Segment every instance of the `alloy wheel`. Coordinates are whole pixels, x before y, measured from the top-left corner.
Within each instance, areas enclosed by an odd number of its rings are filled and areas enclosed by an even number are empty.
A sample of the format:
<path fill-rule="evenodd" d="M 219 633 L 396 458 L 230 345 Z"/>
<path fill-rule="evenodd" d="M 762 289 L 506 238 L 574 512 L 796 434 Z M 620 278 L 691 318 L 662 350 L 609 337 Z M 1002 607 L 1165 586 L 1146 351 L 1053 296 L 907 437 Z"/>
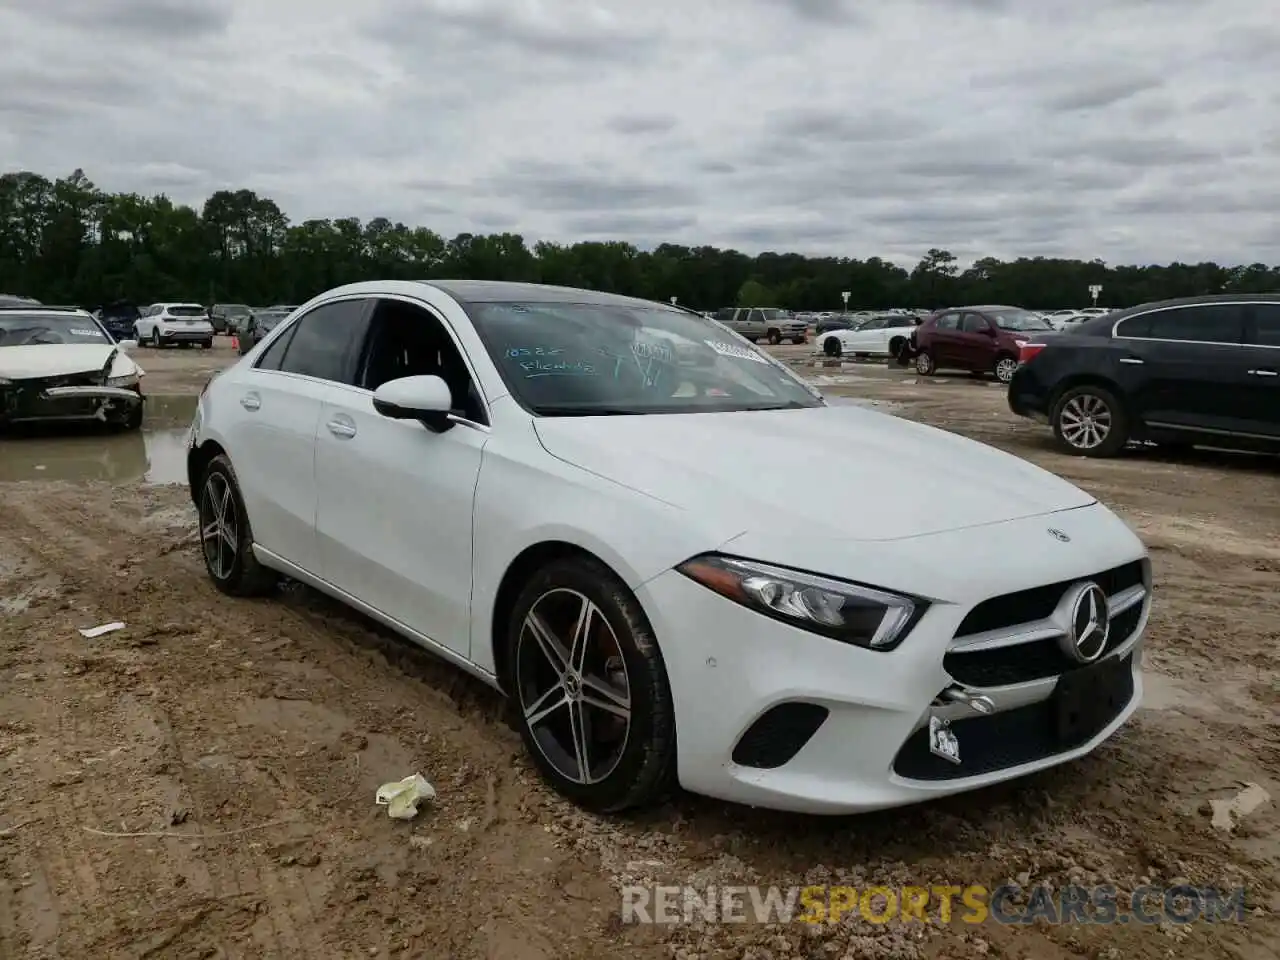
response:
<path fill-rule="evenodd" d="M 218 580 L 225 580 L 231 575 L 239 549 L 239 528 L 234 499 L 229 481 L 225 475 L 214 472 L 209 474 L 201 497 L 199 514 L 202 548 L 209 571 Z"/>
<path fill-rule="evenodd" d="M 522 624 L 517 645 L 515 682 L 522 717 L 540 753 L 561 776 L 574 783 L 585 785 L 602 782 L 616 769 L 626 749 L 631 726 L 631 686 L 618 636 L 597 605 L 579 591 L 557 587 L 546 592 L 532 605 Z"/>
<path fill-rule="evenodd" d="M 931 356 L 926 353 L 919 353 L 916 359 L 916 369 L 919 374 L 924 375 L 928 375 L 932 373 L 933 369 L 933 362 Z"/>
<path fill-rule="evenodd" d="M 1113 422 L 1112 411 L 1102 399 L 1092 394 L 1082 393 L 1070 399 L 1063 407 L 1059 415 L 1061 434 L 1071 447 L 1087 450 L 1100 446 L 1110 434 Z"/>
<path fill-rule="evenodd" d="M 1013 375 L 1017 368 L 1017 361 L 1007 357 L 999 360 L 996 365 L 995 372 L 998 380 L 1002 383 L 1009 383 L 1012 379 Z"/>

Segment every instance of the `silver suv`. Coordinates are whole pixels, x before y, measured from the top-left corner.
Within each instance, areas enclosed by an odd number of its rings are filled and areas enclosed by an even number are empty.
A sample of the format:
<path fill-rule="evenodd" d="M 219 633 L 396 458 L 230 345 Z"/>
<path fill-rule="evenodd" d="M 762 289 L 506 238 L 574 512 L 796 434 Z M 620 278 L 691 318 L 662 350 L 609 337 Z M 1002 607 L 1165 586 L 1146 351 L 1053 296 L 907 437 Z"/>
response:
<path fill-rule="evenodd" d="M 786 339 L 798 344 L 805 343 L 807 338 L 807 322 L 797 318 L 788 311 L 775 308 L 758 308 L 730 308 L 720 311 L 716 318 L 743 336 L 754 342 L 765 338 L 770 344 L 780 344 Z"/>

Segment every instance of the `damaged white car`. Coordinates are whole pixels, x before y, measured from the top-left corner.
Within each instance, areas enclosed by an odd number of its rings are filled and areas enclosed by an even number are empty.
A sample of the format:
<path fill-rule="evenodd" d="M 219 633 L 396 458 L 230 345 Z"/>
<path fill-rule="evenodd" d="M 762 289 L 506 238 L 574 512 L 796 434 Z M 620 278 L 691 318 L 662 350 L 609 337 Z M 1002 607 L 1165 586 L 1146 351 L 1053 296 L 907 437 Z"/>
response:
<path fill-rule="evenodd" d="M 0 307 L 0 427 L 21 423 L 64 421 L 99 421 L 125 429 L 137 429 L 142 425 L 144 400 L 141 387 L 144 372 L 128 354 L 136 341 L 115 341 L 91 314 L 83 310 L 49 307 Z"/>

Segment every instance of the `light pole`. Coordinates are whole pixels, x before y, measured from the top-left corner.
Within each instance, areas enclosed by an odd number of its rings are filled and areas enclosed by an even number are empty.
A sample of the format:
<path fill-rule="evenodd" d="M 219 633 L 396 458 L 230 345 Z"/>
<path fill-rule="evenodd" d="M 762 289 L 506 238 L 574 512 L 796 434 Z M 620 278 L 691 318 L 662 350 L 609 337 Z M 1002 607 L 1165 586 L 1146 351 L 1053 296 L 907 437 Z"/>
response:
<path fill-rule="evenodd" d="M 1097 305 L 1098 298 L 1103 288 L 1100 284 L 1089 285 L 1089 292 L 1091 296 L 1093 306 L 1096 307 Z"/>
<path fill-rule="evenodd" d="M 843 312 L 847 313 L 849 300 L 851 296 L 851 291 L 843 291 L 841 294 L 843 305 Z"/>
<path fill-rule="evenodd" d="M 677 303 L 678 297 L 676 296 L 671 296 L 670 301 L 672 305 L 676 305 Z"/>

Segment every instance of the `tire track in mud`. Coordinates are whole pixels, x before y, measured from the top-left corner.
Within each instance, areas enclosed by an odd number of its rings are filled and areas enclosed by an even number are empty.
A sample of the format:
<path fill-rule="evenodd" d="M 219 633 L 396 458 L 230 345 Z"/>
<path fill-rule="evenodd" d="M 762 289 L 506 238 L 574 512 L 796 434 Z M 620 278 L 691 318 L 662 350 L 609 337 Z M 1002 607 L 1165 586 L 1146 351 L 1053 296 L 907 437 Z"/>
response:
<path fill-rule="evenodd" d="M 526 805 L 536 810 L 541 787 L 511 768 L 520 745 L 514 733 L 493 720 L 501 711 L 497 696 L 455 669 L 304 589 L 290 588 L 275 602 L 226 599 L 207 583 L 193 543 L 179 554 L 156 551 L 157 537 L 115 522 L 61 541 L 60 526 L 81 513 L 68 493 L 0 506 L 0 526 L 30 540 L 30 552 L 41 567 L 72 579 L 83 611 L 47 610 L 30 628 L 59 635 L 49 651 L 109 679 L 118 695 L 146 698 L 146 718 L 135 723 L 164 731 L 169 748 L 137 775 L 133 800 L 178 784 L 168 805 L 184 807 L 200 830 L 257 821 L 278 810 L 276 799 L 240 796 L 244 789 L 287 793 L 313 838 L 294 844 L 273 831 L 244 841 L 255 853 L 227 855 L 228 845 L 177 840 L 85 840 L 78 820 L 87 814 L 106 826 L 117 812 L 84 808 L 56 823 L 58 832 L 78 834 L 63 851 L 76 862 L 48 866 L 64 878 L 88 871 L 101 882 L 104 870 L 144 849 L 156 851 L 132 869 L 113 868 L 119 902 L 143 905 L 167 889 L 176 906 L 153 922 L 104 925 L 88 921 L 63 931 L 58 943 L 109 952 L 125 944 L 155 942 L 162 957 L 210 943 L 236 956 L 236 945 L 218 937 L 235 924 L 252 955 L 347 955 L 353 933 L 362 953 L 389 937 L 386 915 L 392 905 L 415 919 L 404 942 L 438 943 L 444 930 L 456 956 L 471 955 L 477 931 L 506 900 L 499 885 L 478 892 L 469 869 L 528 846 Z M 315 763 L 401 757 L 396 767 L 335 777 L 283 752 L 307 737 L 290 729 L 272 749 L 249 717 L 263 699 L 286 706 L 336 698 L 349 723 L 340 736 L 373 745 L 338 756 L 322 735 Z M 368 810 L 374 781 L 402 776 L 416 766 L 424 769 L 441 790 L 441 821 L 428 823 L 443 863 L 461 860 L 461 869 L 424 867 L 406 855 L 399 825 L 352 822 L 352 815 Z M 351 911 L 387 871 L 412 877 L 443 902 L 437 909 L 381 891 L 376 916 Z M 208 778 L 193 774 L 208 755 L 209 741 L 225 741 L 232 758 L 226 787 L 210 793 Z M 128 630 L 85 644 L 67 620 L 91 616 L 125 620 Z M 249 896 L 262 901 L 247 926 L 218 905 Z M 603 921 L 585 905 L 562 918 L 578 933 Z M 136 558 L 122 578 L 112 564 L 82 559 L 125 554 Z M 576 857 L 574 871 L 591 876 L 599 867 Z M 507 806 L 494 823 L 490 791 Z M 119 797 L 131 791 L 122 782 L 105 793 Z M 174 693 L 200 690 L 190 703 Z M 534 849 L 555 852 L 549 837 Z M 539 873 L 544 858 L 528 854 Z M 470 834 L 454 824 L 472 823 Z"/>

